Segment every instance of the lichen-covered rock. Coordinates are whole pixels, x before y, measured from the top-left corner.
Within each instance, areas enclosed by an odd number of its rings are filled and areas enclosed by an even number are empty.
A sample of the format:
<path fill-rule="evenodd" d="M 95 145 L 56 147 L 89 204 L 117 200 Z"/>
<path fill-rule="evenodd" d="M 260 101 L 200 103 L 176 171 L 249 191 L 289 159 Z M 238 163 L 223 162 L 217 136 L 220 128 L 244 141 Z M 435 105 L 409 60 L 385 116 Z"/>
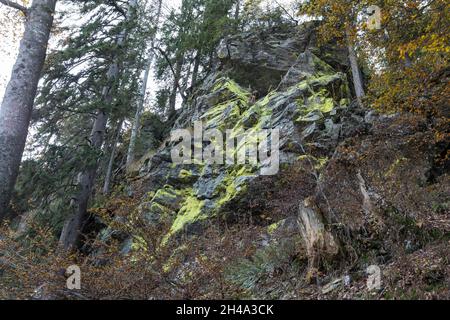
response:
<path fill-rule="evenodd" d="M 280 129 L 280 166 L 292 165 L 298 157 L 314 149 L 318 156 L 330 156 L 342 133 L 344 126 L 360 126 L 358 122 L 347 116 L 350 96 L 346 74 L 341 72 L 346 66 L 337 64 L 333 67 L 319 57 L 312 40 L 313 28 L 309 24 L 301 29 L 277 34 L 244 34 L 224 41 L 228 55 L 222 54 L 222 70 L 213 72 L 205 81 L 182 111 L 175 124 L 175 129 L 186 128 L 192 130 L 195 121 L 202 121 L 204 129 L 229 130 L 234 138 L 244 133 L 255 136 L 261 129 Z M 141 171 L 146 173 L 146 178 L 153 183 L 157 195 L 169 187 L 175 189 L 180 199 L 172 198 L 177 204 L 182 203 L 181 207 L 168 206 L 157 196 L 145 205 L 150 208 L 146 213 L 155 223 L 163 216 L 172 218 L 172 227 L 166 240 L 176 233 L 189 230 L 200 230 L 198 226 L 213 216 L 227 220 L 246 210 L 248 186 L 258 184 L 262 164 L 234 165 L 173 165 L 168 158 L 173 141 L 162 147 Z"/>
<path fill-rule="evenodd" d="M 385 264 L 396 255 L 413 253 L 431 242 L 447 237 L 450 231 L 450 182 L 448 174 L 448 141 L 436 135 L 432 124 L 420 117 L 408 115 L 382 115 L 358 107 L 352 100 L 345 50 L 333 44 L 318 48 L 313 23 L 294 29 L 241 34 L 224 40 L 219 49 L 220 64 L 200 84 L 177 115 L 173 128 L 194 131 L 194 122 L 201 121 L 203 128 L 229 132 L 233 138 L 266 130 L 279 129 L 280 172 L 272 176 L 263 176 L 260 171 L 266 163 L 228 164 L 195 163 L 191 164 L 173 164 L 170 151 L 180 142 L 167 140 L 158 150 L 148 153 L 141 162 L 140 175 L 134 178 L 146 190 L 136 213 L 162 233 L 161 249 L 173 250 L 173 255 L 164 264 L 164 272 L 173 272 L 177 281 L 187 281 L 203 263 L 209 267 L 208 255 L 219 256 L 220 263 L 231 252 L 218 253 L 209 238 L 211 230 L 220 232 L 214 239 L 221 244 L 228 235 L 220 230 L 239 229 L 233 240 L 233 250 L 240 251 L 239 259 L 228 265 L 221 279 L 244 289 L 244 297 L 298 298 L 297 285 L 310 286 L 311 280 L 326 287 L 309 295 L 333 295 L 350 288 L 342 286 L 349 270 L 356 270 L 351 280 L 357 283 L 368 264 Z M 140 245 L 139 238 L 121 234 L 123 252 L 128 253 Z M 258 234 L 250 237 L 249 246 L 244 248 L 241 229 L 257 229 Z M 110 228 L 100 234 L 106 238 L 116 236 Z M 187 252 L 192 244 L 203 243 L 195 252 Z M 276 278 L 279 272 L 292 273 L 281 281 Z M 216 141 L 204 141 L 203 146 L 215 146 Z M 181 265 L 174 266 L 175 255 Z M 441 268 L 429 272 L 443 273 Z M 272 139 L 270 131 L 264 138 Z M 340 273 L 339 281 L 333 282 Z"/>
<path fill-rule="evenodd" d="M 233 36 L 222 41 L 218 49 L 221 62 L 229 75 L 244 87 L 257 91 L 259 96 L 267 94 L 270 90 L 280 86 L 286 88 L 308 78 L 313 74 L 323 69 L 330 68 L 330 63 L 334 67 L 343 67 L 347 65 L 345 50 L 336 46 L 327 48 L 323 50 L 318 49 L 315 31 L 316 23 L 306 23 L 294 28 L 288 28 L 288 30 L 280 30 L 272 31 L 264 30 L 260 32 L 249 32 Z M 311 50 L 315 52 L 320 51 L 324 56 L 326 63 L 312 60 Z"/>

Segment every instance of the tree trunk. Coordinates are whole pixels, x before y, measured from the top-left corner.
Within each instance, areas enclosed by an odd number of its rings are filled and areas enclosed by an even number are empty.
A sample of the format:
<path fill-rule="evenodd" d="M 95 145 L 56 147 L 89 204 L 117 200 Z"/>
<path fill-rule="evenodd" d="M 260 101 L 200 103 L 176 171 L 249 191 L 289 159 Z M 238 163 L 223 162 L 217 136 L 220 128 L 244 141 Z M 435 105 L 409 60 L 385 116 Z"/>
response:
<path fill-rule="evenodd" d="M 98 166 L 98 162 L 88 167 L 84 171 L 80 173 L 78 183 L 79 191 L 78 195 L 74 198 L 75 207 L 74 212 L 65 223 L 60 237 L 59 242 L 61 249 L 69 250 L 75 248 L 79 243 L 82 229 L 87 217 L 87 210 L 90 197 L 93 190 Z M 90 136 L 91 146 L 93 150 L 100 151 L 103 144 L 108 118 L 108 116 L 104 109 L 98 109 Z M 119 66 L 116 58 L 114 63 L 110 66 L 107 75 L 107 84 L 102 91 L 102 100 L 105 105 L 110 105 L 113 100 L 113 95 L 114 83 L 119 75 Z M 120 35 L 117 41 L 118 46 L 122 46 L 127 34 L 124 30 Z M 133 8 L 137 5 L 137 0 L 129 0 L 129 10 Z M 132 19 L 131 15 L 127 15 L 127 19 Z"/>
<path fill-rule="evenodd" d="M 169 118 L 176 113 L 176 106 L 177 90 L 179 86 L 179 81 L 180 81 L 183 64 L 183 60 L 184 59 L 180 58 L 177 60 L 173 86 L 169 101 Z"/>
<path fill-rule="evenodd" d="M 135 152 L 136 144 L 140 126 L 140 122 L 142 113 L 144 107 L 145 97 L 150 70 L 152 57 L 149 57 L 149 61 L 148 61 L 144 76 L 139 100 L 134 120 L 127 154 L 126 167 L 129 168 L 134 161 L 135 157 Z"/>
<path fill-rule="evenodd" d="M 27 10 L 27 19 L 24 34 L 20 44 L 18 56 L 12 71 L 11 78 L 6 89 L 0 109 L 0 221 L 5 217 L 8 208 L 11 196 L 18 174 L 21 160 L 25 145 L 34 101 L 40 76 L 45 59 L 48 42 L 53 20 L 56 0 L 34 0 L 31 8 Z"/>
<path fill-rule="evenodd" d="M 348 30 L 347 32 L 347 37 L 348 55 L 351 67 L 352 73 L 353 82 L 356 96 L 359 106 L 362 106 L 362 99 L 363 99 L 365 95 L 362 78 L 361 72 L 358 64 L 357 57 L 355 50 L 350 40 L 350 34 Z"/>
<path fill-rule="evenodd" d="M 308 258 L 308 266 L 309 272 L 313 272 L 319 268 L 321 263 L 320 259 L 328 259 L 337 255 L 339 251 L 339 247 L 331 232 L 326 229 L 320 211 L 314 203 L 311 198 L 307 198 L 299 206 L 297 222 L 299 226 L 299 231 L 305 245 Z"/>
<path fill-rule="evenodd" d="M 199 69 L 200 65 L 201 51 L 199 50 L 196 55 L 194 63 L 193 73 L 192 74 L 191 87 L 194 89 L 197 83 Z"/>
<path fill-rule="evenodd" d="M 63 228 L 60 238 L 60 244 L 63 249 L 71 249 L 77 245 L 84 222 L 85 222 L 89 199 L 93 189 L 98 165 L 98 162 L 80 173 L 78 182 L 79 192 L 75 199 L 75 211 L 71 217 L 66 222 Z M 91 147 L 96 150 L 100 150 L 103 143 L 108 116 L 104 111 L 98 111 L 94 123 L 90 137 L 91 143 Z M 104 100 L 105 104 L 111 102 L 112 98 L 111 93 L 108 93 Z M 107 91 L 106 87 L 103 92 Z M 109 82 L 112 78 L 108 78 Z"/>
<path fill-rule="evenodd" d="M 126 168 L 129 168 L 135 159 L 135 152 L 136 144 L 140 126 L 140 121 L 142 113 L 144 107 L 145 97 L 147 89 L 147 84 L 150 72 L 150 70 L 153 60 L 154 56 L 153 51 L 151 51 L 148 58 L 143 80 L 140 96 L 139 102 L 137 107 L 132 129 L 128 151 L 127 153 Z M 151 41 L 151 49 L 153 49 L 154 41 L 157 32 L 159 28 L 159 21 L 162 5 L 162 0 L 159 0 L 157 12 L 156 17 L 156 30 L 154 35 Z"/>
<path fill-rule="evenodd" d="M 240 11 L 240 5 L 241 1 L 240 0 L 236 0 L 236 4 L 234 16 L 235 24 L 237 30 L 239 25 Z"/>
<path fill-rule="evenodd" d="M 109 162 L 107 168 L 103 189 L 103 194 L 105 195 L 109 194 L 111 181 L 112 174 L 117 147 L 118 142 L 119 142 L 121 130 L 122 130 L 123 120 L 120 120 L 117 126 L 116 133 L 115 137 L 112 143 L 111 150 L 111 152 Z"/>

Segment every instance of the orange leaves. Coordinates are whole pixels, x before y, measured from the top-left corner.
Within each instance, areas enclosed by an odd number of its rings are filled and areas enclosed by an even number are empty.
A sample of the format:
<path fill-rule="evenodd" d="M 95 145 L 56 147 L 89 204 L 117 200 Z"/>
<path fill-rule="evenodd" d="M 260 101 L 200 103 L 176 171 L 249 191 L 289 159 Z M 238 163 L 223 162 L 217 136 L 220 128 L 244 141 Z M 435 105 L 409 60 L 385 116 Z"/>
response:
<path fill-rule="evenodd" d="M 384 70 L 381 74 L 374 76 L 369 84 L 369 101 L 373 107 L 386 112 L 393 112 L 404 111 L 424 114 L 439 115 L 448 102 L 448 86 L 445 82 L 445 77 L 438 71 L 433 71 L 433 67 L 440 65 L 438 63 L 430 67 L 427 61 L 415 61 L 410 68 L 406 68 L 401 65 L 394 69 Z"/>
<path fill-rule="evenodd" d="M 381 57 L 384 61 L 382 68 L 373 73 L 369 84 L 369 102 L 375 107 L 382 110 L 391 112 L 406 111 L 423 114 L 443 116 L 450 97 L 448 93 L 448 78 L 446 70 L 450 59 L 450 32 L 448 22 L 448 1 L 436 0 L 425 5 L 422 1 L 410 1 L 402 2 L 385 0 L 382 6 L 384 35 L 364 33 L 365 41 L 369 46 L 366 50 L 381 49 Z"/>
<path fill-rule="evenodd" d="M 322 24 L 319 31 L 321 43 L 324 43 L 335 38 L 340 39 L 345 38 L 346 29 L 350 27 L 352 30 L 354 25 L 356 25 L 356 18 L 357 14 L 361 9 L 361 3 L 354 1 L 319 0 L 312 0 L 307 2 L 301 7 L 300 14 L 304 14 L 322 19 Z"/>
<path fill-rule="evenodd" d="M 413 56 L 419 54 L 435 53 L 438 54 L 450 54 L 450 48 L 449 43 L 450 39 L 449 35 L 445 34 L 443 35 L 435 33 L 425 34 L 414 40 L 404 43 L 399 46 L 399 58 L 402 59 L 407 54 Z"/>

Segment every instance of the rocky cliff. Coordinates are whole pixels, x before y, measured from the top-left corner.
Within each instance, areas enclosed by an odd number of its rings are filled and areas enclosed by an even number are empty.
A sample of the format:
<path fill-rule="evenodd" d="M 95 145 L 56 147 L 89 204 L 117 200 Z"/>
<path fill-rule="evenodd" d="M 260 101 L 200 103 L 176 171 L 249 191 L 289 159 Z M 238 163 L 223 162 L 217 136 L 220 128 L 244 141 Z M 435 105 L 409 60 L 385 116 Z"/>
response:
<path fill-rule="evenodd" d="M 179 113 L 173 129 L 193 129 L 195 121 L 202 121 L 204 129 L 228 130 L 237 137 L 240 132 L 255 133 L 262 130 L 279 129 L 280 171 L 275 175 L 260 175 L 267 163 L 237 164 L 173 164 L 170 151 L 179 143 L 168 140 L 140 161 L 141 166 L 124 185 L 125 195 L 135 200 L 136 207 L 115 220 L 130 220 L 137 216 L 158 232 L 157 251 L 170 248 L 163 262 L 163 269 L 170 281 L 197 286 L 195 298 L 221 297 L 230 298 L 396 297 L 436 295 L 449 297 L 450 184 L 447 163 L 441 161 L 449 145 L 435 143 L 435 128 L 440 125 L 413 115 L 380 115 L 372 110 L 361 109 L 352 102 L 352 90 L 345 50 L 335 45 L 318 46 L 313 24 L 282 30 L 268 30 L 238 35 L 224 40 L 219 47 L 217 64 Z M 131 255 L 147 246 L 144 239 L 131 231 L 116 233 L 111 226 L 101 232 L 102 240 L 120 238 L 123 253 Z M 367 287 L 367 267 L 377 265 L 382 272 L 382 285 L 374 291 Z M 111 212 L 121 211 L 113 206 Z"/>

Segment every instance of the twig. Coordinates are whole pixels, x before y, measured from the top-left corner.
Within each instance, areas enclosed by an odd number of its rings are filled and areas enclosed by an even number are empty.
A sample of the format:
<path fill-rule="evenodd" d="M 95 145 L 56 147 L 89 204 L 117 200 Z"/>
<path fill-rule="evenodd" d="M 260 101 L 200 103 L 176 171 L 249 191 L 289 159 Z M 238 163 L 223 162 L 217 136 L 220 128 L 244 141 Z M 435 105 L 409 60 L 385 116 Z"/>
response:
<path fill-rule="evenodd" d="M 274 0 L 275 3 L 287 14 L 292 21 L 296 23 L 296 25 L 298 25 L 298 21 L 287 11 L 288 10 L 284 8 L 278 1 Z"/>
<path fill-rule="evenodd" d="M 127 13 L 114 1 L 116 0 L 108 0 L 107 3 L 109 5 L 116 9 L 117 11 L 125 17 L 127 16 Z"/>
<path fill-rule="evenodd" d="M 22 11 L 26 16 L 28 13 L 28 8 L 19 4 L 18 3 L 7 0 L 0 0 L 0 4 L 1 3 L 12 8 Z"/>

